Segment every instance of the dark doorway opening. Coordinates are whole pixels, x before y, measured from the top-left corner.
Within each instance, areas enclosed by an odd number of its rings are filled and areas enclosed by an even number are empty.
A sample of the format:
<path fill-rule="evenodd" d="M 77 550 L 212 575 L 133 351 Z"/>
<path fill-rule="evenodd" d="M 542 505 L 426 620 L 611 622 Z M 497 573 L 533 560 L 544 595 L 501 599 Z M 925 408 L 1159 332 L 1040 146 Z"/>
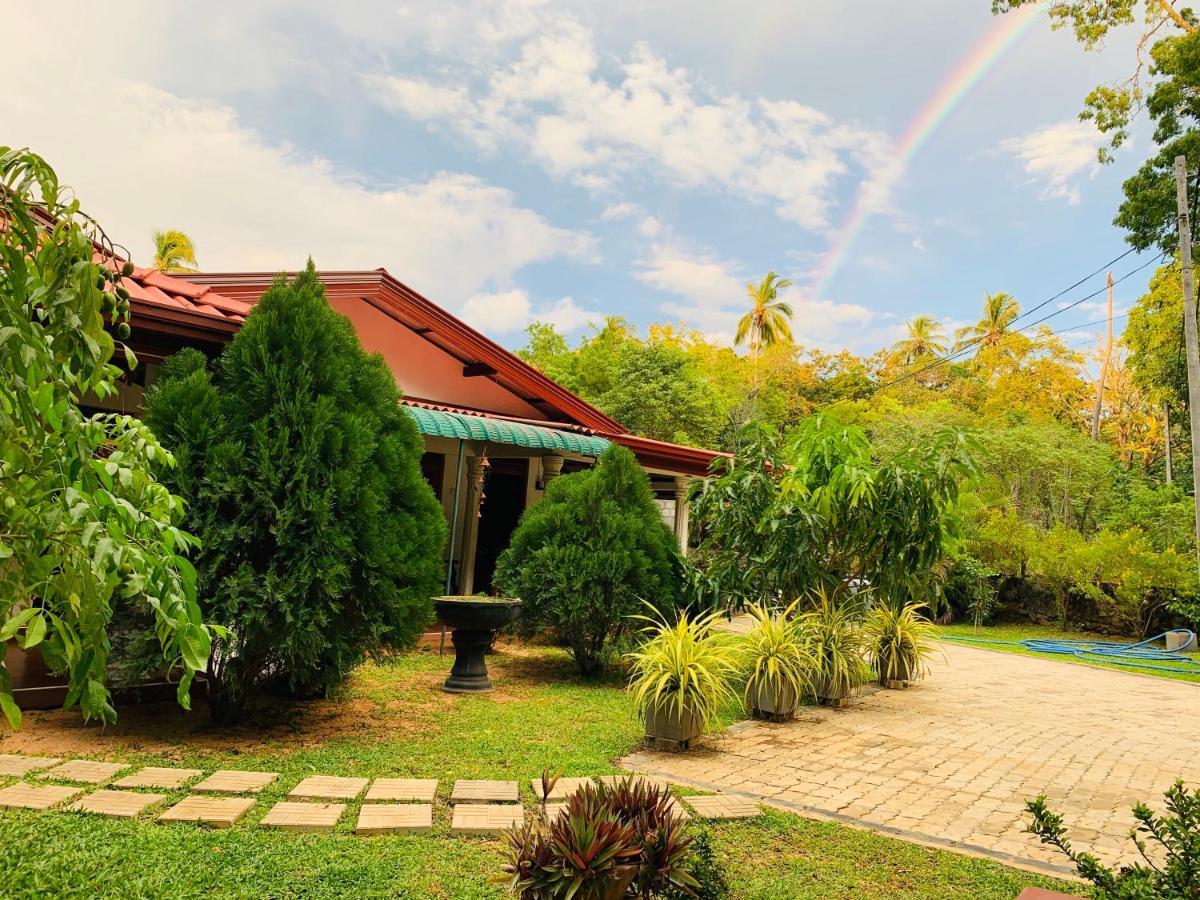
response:
<path fill-rule="evenodd" d="M 528 460 L 521 459 L 492 459 L 485 486 L 478 527 L 473 584 L 476 592 L 494 593 L 493 578 L 498 556 L 507 548 L 524 508 L 528 474 Z"/>

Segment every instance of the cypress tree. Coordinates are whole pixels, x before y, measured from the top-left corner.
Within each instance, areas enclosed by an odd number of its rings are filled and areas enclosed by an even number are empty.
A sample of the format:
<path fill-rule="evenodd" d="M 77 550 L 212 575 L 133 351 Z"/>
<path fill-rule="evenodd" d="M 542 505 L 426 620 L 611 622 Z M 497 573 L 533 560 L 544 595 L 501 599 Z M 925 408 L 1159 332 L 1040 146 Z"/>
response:
<path fill-rule="evenodd" d="M 190 502 L 188 523 L 204 544 L 198 560 L 199 590 L 206 617 L 230 630 L 215 643 L 209 673 L 211 713 L 216 721 L 237 721 L 268 682 L 283 682 L 292 692 L 327 692 L 369 653 L 411 645 L 431 618 L 431 600 L 439 585 L 446 528 L 440 505 L 419 471 L 423 442 L 382 357 L 364 352 L 349 320 L 331 309 L 312 262 L 291 284 L 281 276 L 264 295 L 210 373 L 194 351 L 171 362 L 146 397 L 146 419 L 180 461 L 173 477 Z"/>

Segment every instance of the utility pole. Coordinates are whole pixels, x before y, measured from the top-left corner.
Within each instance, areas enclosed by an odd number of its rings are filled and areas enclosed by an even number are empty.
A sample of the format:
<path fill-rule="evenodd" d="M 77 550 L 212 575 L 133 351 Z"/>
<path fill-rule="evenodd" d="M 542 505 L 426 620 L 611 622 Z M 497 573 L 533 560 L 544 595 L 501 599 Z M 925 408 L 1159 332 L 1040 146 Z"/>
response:
<path fill-rule="evenodd" d="M 1106 347 L 1097 385 L 1097 393 L 1091 432 L 1091 438 L 1094 442 L 1099 440 L 1100 432 L 1100 425 L 1103 403 L 1103 394 L 1109 369 L 1113 346 L 1113 296 L 1114 282 L 1111 269 L 1107 277 L 1107 298 L 1108 310 Z M 1198 512 L 1197 527 L 1200 534 L 1200 512 Z"/>
<path fill-rule="evenodd" d="M 1193 471 L 1193 484 L 1198 562 L 1200 566 L 1200 351 L 1197 333 L 1197 314 L 1195 304 L 1195 289 L 1193 277 L 1187 184 L 1187 160 L 1181 155 L 1174 160 L 1177 194 L 1178 229 L 1180 248 L 1180 260 L 1185 326 L 1190 430 Z"/>

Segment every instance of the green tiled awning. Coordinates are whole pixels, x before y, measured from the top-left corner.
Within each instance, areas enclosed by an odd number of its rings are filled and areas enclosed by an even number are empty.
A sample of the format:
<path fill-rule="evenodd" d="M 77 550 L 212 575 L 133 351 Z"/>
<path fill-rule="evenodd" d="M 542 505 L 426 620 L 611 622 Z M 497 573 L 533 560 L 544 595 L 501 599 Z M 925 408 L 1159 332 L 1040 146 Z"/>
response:
<path fill-rule="evenodd" d="M 610 446 L 609 441 L 593 436 L 483 416 L 405 405 L 414 418 L 422 434 L 460 440 L 472 440 L 523 448 L 574 453 L 596 458 Z"/>

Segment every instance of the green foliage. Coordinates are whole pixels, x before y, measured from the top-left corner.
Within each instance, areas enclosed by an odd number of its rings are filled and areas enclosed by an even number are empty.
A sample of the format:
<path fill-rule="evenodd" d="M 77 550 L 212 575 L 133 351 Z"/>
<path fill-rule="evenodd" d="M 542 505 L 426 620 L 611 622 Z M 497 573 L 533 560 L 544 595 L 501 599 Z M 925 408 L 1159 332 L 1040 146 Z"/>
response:
<path fill-rule="evenodd" d="M 1143 802 L 1132 809 L 1137 825 L 1130 834 L 1145 862 L 1124 866 L 1118 871 L 1108 868 L 1092 855 L 1075 851 L 1071 844 L 1062 817 L 1048 809 L 1044 795 L 1026 803 L 1026 808 L 1033 819 L 1026 830 L 1040 838 L 1041 842 L 1057 848 L 1071 860 L 1079 876 L 1092 884 L 1096 890 L 1095 896 L 1104 900 L 1134 900 L 1138 898 L 1169 900 L 1195 900 L 1200 897 L 1200 789 L 1189 792 L 1182 781 L 1177 781 L 1165 794 L 1167 814 L 1159 817 Z"/>
<path fill-rule="evenodd" d="M 995 572 L 969 553 L 961 551 L 951 559 L 946 581 L 943 587 L 943 595 L 955 618 L 963 618 L 978 627 L 989 622 L 994 614 L 997 606 L 997 593 L 992 581 Z"/>
<path fill-rule="evenodd" d="M 868 614 L 863 625 L 863 635 L 868 662 L 874 667 L 881 682 L 911 680 L 922 677 L 927 671 L 927 660 L 934 650 L 933 637 L 935 626 L 919 613 L 919 604 L 909 604 L 898 610 L 885 604 L 874 607 Z"/>
<path fill-rule="evenodd" d="M 505 593 L 524 600 L 519 626 L 527 630 L 553 628 L 569 647 L 582 673 L 595 674 L 604 667 L 607 643 L 626 629 L 626 617 L 637 613 L 646 598 L 662 609 L 673 609 L 680 601 L 682 568 L 675 536 L 665 524 L 653 499 L 647 475 L 627 449 L 613 445 L 598 460 L 594 468 L 558 477 L 548 484 L 544 499 L 525 511 L 507 549 L 499 556 L 494 579 Z"/>
<path fill-rule="evenodd" d="M 851 695 L 869 679 L 869 671 L 863 658 L 866 648 L 857 598 L 851 597 L 836 598 L 821 586 L 812 594 L 812 609 L 803 615 L 802 624 L 809 636 L 811 651 L 816 662 L 814 677 L 816 693 L 820 699 L 838 700 Z"/>
<path fill-rule="evenodd" d="M 175 525 L 183 505 L 151 472 L 156 467 L 168 469 L 175 461 L 140 421 L 118 414 L 83 415 L 79 398 L 114 396 L 121 371 L 110 362 L 116 345 L 104 326 L 107 315 L 122 338 L 129 333 L 128 293 L 120 278 L 132 271 L 45 161 L 31 152 L 0 147 L 0 645 L 14 638 L 23 649 L 39 652 L 51 670 L 67 675 L 69 686 L 64 707 L 79 706 L 85 718 L 110 723 L 117 717 L 106 685 L 110 643 L 107 632 L 116 605 L 123 602 L 146 611 L 158 646 L 157 667 L 182 672 L 177 699 L 187 708 L 192 676 L 207 667 L 210 639 L 195 597 L 195 572 L 184 555 L 196 540 Z M 0 707 L 13 728 L 20 722 L 7 671 L 0 660 Z"/>
<path fill-rule="evenodd" d="M 812 692 L 814 671 L 816 663 L 810 648 L 810 639 L 795 611 L 799 601 L 795 601 L 786 608 L 774 612 L 754 604 L 747 610 L 755 623 L 744 639 L 744 664 L 746 668 L 745 696 L 747 705 L 753 706 L 753 699 L 761 693 L 777 697 L 789 694 L 797 700 Z"/>
<path fill-rule="evenodd" d="M 544 800 L 556 779 L 543 776 L 543 809 L 540 818 L 506 832 L 506 881 L 513 892 L 525 900 L 550 900 L 554 898 L 596 900 L 626 896 L 667 897 L 681 890 L 688 896 L 701 886 L 692 873 L 691 839 L 676 809 L 669 787 L 654 785 L 644 779 L 629 777 L 610 786 L 600 782 L 588 783 L 570 795 L 561 814 L 549 818 L 545 812 Z"/>
<path fill-rule="evenodd" d="M 742 667 L 741 648 L 731 635 L 713 629 L 722 612 L 714 611 L 689 617 L 686 612 L 680 612 L 674 623 L 660 616 L 645 629 L 646 641 L 626 657 L 631 662 L 630 689 L 644 716 L 657 712 L 665 712 L 684 718 L 695 716 L 705 728 L 716 719 L 721 704 L 734 695 L 731 686 Z"/>
<path fill-rule="evenodd" d="M 238 720 L 271 678 L 299 693 L 328 692 L 368 653 L 410 645 L 427 624 L 441 575 L 441 551 L 446 529 L 441 509 L 419 470 L 422 442 L 382 358 L 364 353 L 350 323 L 331 309 L 312 263 L 290 285 L 281 277 L 265 294 L 220 359 L 214 375 L 194 351 L 171 359 L 146 398 L 146 417 L 180 459 L 176 484 L 190 499 L 188 523 L 205 541 L 198 560 L 201 594 L 208 616 L 230 628 L 228 637 L 215 644 L 210 669 L 210 700 L 216 719 Z"/>
<path fill-rule="evenodd" d="M 154 267 L 160 271 L 171 273 L 188 273 L 197 271 L 198 265 L 193 244 L 189 236 L 184 231 L 172 230 L 155 230 L 152 237 L 154 246 Z"/>
<path fill-rule="evenodd" d="M 1166 400 L 1176 409 L 1186 409 L 1188 404 L 1186 362 L 1183 352 L 1183 307 L 1180 271 L 1177 265 L 1159 267 L 1151 279 L 1147 293 L 1140 297 L 1131 310 L 1121 339 L 1129 351 L 1128 364 L 1137 385 L 1149 394 Z"/>

